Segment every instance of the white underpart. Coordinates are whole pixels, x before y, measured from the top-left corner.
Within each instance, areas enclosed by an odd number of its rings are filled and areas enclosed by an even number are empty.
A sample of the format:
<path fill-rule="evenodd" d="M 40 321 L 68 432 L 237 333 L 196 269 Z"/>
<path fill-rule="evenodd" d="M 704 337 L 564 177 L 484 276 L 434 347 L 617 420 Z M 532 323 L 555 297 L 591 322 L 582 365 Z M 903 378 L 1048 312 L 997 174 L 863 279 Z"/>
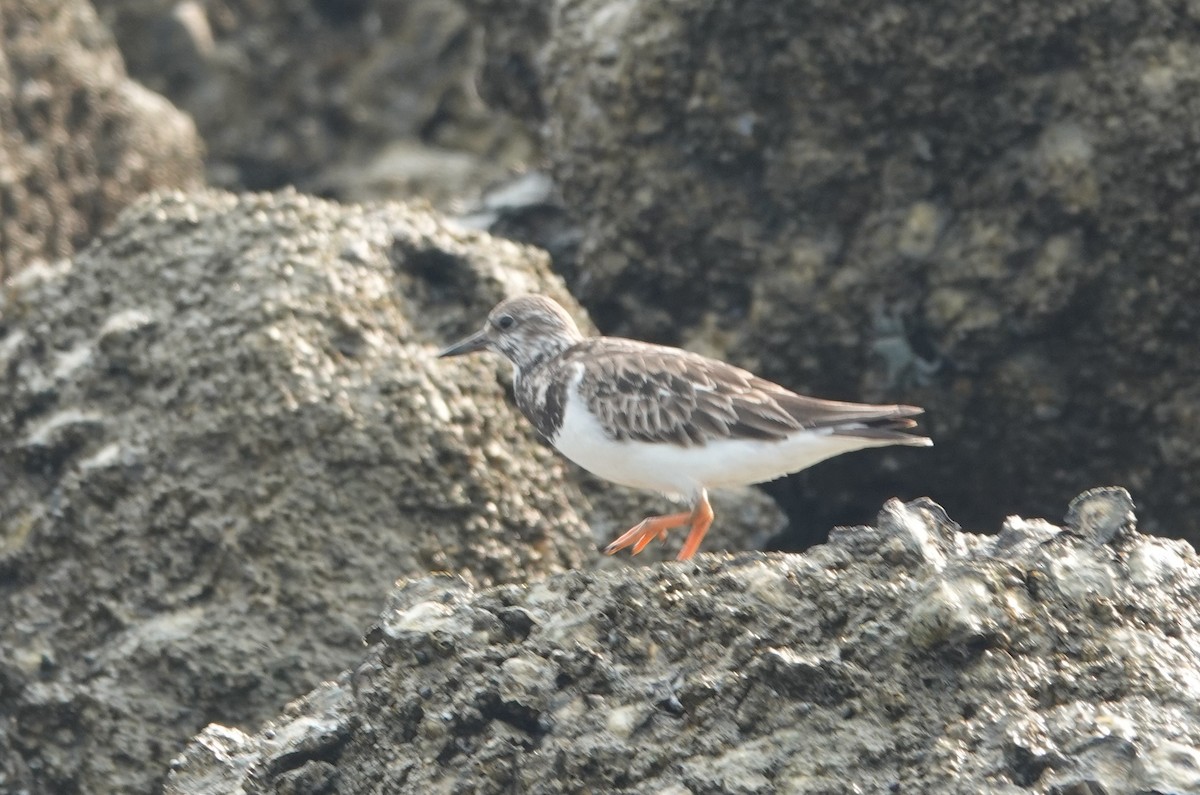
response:
<path fill-rule="evenodd" d="M 892 445 L 896 442 L 832 434 L 828 429 L 801 431 L 782 441 L 746 440 L 712 440 L 702 447 L 685 447 L 670 443 L 652 443 L 632 440 L 616 441 L 607 436 L 598 420 L 588 411 L 578 389 L 583 367 L 578 364 L 568 392 L 562 424 L 553 444 L 567 458 L 601 478 L 635 488 L 657 491 L 674 498 L 694 499 L 702 489 L 733 487 L 765 482 L 802 470 L 829 458 L 854 450 Z"/>

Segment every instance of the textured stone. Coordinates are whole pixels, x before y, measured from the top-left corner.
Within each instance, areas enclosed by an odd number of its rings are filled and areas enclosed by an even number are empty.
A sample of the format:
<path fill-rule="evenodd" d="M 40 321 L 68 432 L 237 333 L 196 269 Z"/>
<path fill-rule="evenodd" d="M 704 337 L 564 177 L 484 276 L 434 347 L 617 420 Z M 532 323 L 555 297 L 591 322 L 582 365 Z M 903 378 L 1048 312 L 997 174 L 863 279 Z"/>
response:
<path fill-rule="evenodd" d="M 377 0 L 184 0 L 95 0 L 100 13 L 111 26 L 133 74 L 193 115 L 208 147 L 208 172 L 211 183 L 229 188 L 272 189 L 287 185 L 347 201 L 417 195 L 443 205 L 458 195 L 471 194 L 529 153 L 528 137 L 514 120 L 483 107 L 473 85 L 480 54 L 479 38 L 458 1 L 412 0 L 400 3 Z"/>
<path fill-rule="evenodd" d="M 85 244 L 137 196 L 147 190 L 196 186 L 200 183 L 201 145 L 191 120 L 160 97 L 128 78 L 114 42 L 86 0 L 6 0 L 0 11 L 0 283 L 28 263 L 66 257 Z"/>
<path fill-rule="evenodd" d="M 433 359 L 438 346 L 476 326 L 492 303 L 515 292 L 541 291 L 574 306 L 539 251 L 457 229 L 427 210 L 397 205 L 343 207 L 297 194 L 237 196 L 210 192 L 146 199 L 127 211 L 102 240 L 69 262 L 26 268 L 0 297 L 0 712 L 0 790 L 43 792 L 150 791 L 181 744 L 210 720 L 252 726 L 361 656 L 360 636 L 395 578 L 448 570 L 481 585 L 523 581 L 599 563 L 598 542 L 584 518 L 621 514 L 631 497 L 589 482 L 542 444 L 504 396 L 508 365 L 487 357 L 450 363 Z M 713 544 L 746 542 L 749 523 L 775 528 L 780 518 L 758 496 L 731 500 L 724 527 L 712 533 Z M 330 771 L 318 765 L 289 779 L 297 790 L 328 784 Z M 627 524 L 659 506 L 648 496 Z"/>
<path fill-rule="evenodd" d="M 1200 183 L 1200 52 L 1189 32 L 1199 18 L 1196 6 L 1162 2 L 990 0 L 974 4 L 837 1 L 657 0 L 470 0 L 487 32 L 483 95 L 524 118 L 537 132 L 579 239 L 577 255 L 555 264 L 604 330 L 721 353 L 788 386 L 825 397 L 923 404 L 937 448 L 927 453 L 876 453 L 830 463 L 775 492 L 788 500 L 793 523 L 819 533 L 887 496 L 931 492 L 968 524 L 994 527 L 1005 510 L 1044 514 L 1096 482 L 1125 482 L 1141 500 L 1144 527 L 1191 533 L 1200 504 L 1200 382 L 1193 359 L 1200 328 L 1199 234 Z M 529 240 L 570 237 L 537 221 Z"/>
<path fill-rule="evenodd" d="M 1065 528 L 1012 516 L 996 536 L 965 534 L 932 501 L 887 502 L 873 527 L 844 528 L 804 555 L 702 555 L 691 563 L 554 575 L 537 584 L 479 589 L 450 576 L 411 581 L 394 591 L 369 638 L 371 648 L 361 663 L 294 704 L 260 731 L 209 725 L 174 762 L 165 790 L 172 795 L 291 792 L 291 775 L 337 777 L 339 793 L 806 792 L 1106 793 L 1200 792 L 1200 709 L 1194 692 L 1200 669 L 1200 561 L 1189 544 L 1137 534 L 1125 490 L 1107 488 L 1081 496 L 1071 512 L 1129 519 L 1118 536 L 1086 523 Z M 1147 560 L 1147 578 L 1134 577 L 1130 560 Z"/>

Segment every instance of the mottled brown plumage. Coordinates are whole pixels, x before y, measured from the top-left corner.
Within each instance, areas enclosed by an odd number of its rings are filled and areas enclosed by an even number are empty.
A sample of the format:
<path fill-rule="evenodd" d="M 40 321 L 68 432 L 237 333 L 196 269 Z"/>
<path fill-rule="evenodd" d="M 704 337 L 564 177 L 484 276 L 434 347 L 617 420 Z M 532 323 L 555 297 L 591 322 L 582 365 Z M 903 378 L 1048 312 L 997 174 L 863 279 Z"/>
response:
<path fill-rule="evenodd" d="M 578 361 L 587 363 L 578 388 L 589 409 L 614 438 L 697 446 L 719 439 L 781 440 L 802 429 L 830 428 L 836 433 L 870 431 L 872 435 L 901 431 L 916 425 L 909 417 L 922 413 L 920 408 L 899 405 L 879 406 L 824 400 L 799 395 L 735 366 L 694 353 L 621 338 L 595 337 L 578 342 L 558 356 L 553 367 L 565 368 Z"/>

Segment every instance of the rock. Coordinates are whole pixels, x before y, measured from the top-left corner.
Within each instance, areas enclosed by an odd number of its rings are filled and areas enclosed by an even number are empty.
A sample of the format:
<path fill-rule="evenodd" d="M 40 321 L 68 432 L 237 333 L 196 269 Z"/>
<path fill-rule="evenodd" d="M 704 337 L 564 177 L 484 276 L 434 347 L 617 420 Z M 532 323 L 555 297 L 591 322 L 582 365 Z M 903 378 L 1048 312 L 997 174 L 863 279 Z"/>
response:
<path fill-rule="evenodd" d="M 347 201 L 417 195 L 443 206 L 462 194 L 473 194 L 529 154 L 528 137 L 516 122 L 483 106 L 473 85 L 481 47 L 467 15 L 457 1 L 425 0 L 398 3 L 369 0 L 237 0 L 219 3 L 169 0 L 95 0 L 101 15 L 112 27 L 132 73 L 192 114 L 207 144 L 209 181 L 226 188 L 273 189 L 288 185 Z"/>
<path fill-rule="evenodd" d="M 1131 527 L 1109 540 L 1011 516 L 997 536 L 965 534 L 932 501 L 887 502 L 873 527 L 844 528 L 804 555 L 702 555 L 690 563 L 553 575 L 540 583 L 479 589 L 451 576 L 411 581 L 395 590 L 370 637 L 371 649 L 359 664 L 292 705 L 260 731 L 209 725 L 173 762 L 166 793 L 288 792 L 294 776 L 337 781 L 337 792 L 853 792 L 1132 793 L 1200 791 L 1200 708 L 1191 694 L 1200 666 L 1193 640 L 1200 631 L 1200 560 L 1188 543 L 1141 535 Z M 1131 505 L 1124 490 L 1112 489 L 1080 500 Z M 1133 558 L 1158 561 L 1144 583 L 1131 575 Z"/>
<path fill-rule="evenodd" d="M 967 11 L 957 3 L 793 2 L 602 0 L 559 2 L 470 0 L 488 35 L 481 91 L 492 103 L 520 115 L 539 135 L 551 172 L 580 238 L 577 257 L 555 263 L 602 329 L 721 354 L 788 386 L 825 397 L 921 404 L 937 446 L 931 451 L 878 451 L 829 463 L 773 492 L 787 503 L 793 524 L 820 533 L 886 496 L 930 491 L 969 525 L 995 526 L 1003 509 L 1042 515 L 1096 481 L 1128 482 L 1141 496 L 1144 528 L 1191 533 L 1200 505 L 1200 379 L 1192 362 L 1200 325 L 1198 208 L 1200 95 L 1189 88 L 1200 75 L 1200 60 L 1179 20 L 1198 16 L 1161 1 L 1142 4 L 986 2 Z M 569 237 L 538 219 L 526 240 Z"/>
<path fill-rule="evenodd" d="M 598 542 L 584 517 L 616 514 L 629 496 L 589 484 L 536 437 L 504 395 L 509 365 L 485 356 L 452 363 L 433 359 L 438 347 L 477 325 L 493 303 L 514 292 L 541 291 L 574 306 L 538 251 L 456 228 L 427 210 L 394 204 L 344 207 L 293 193 L 239 196 L 206 192 L 160 196 L 137 202 L 99 242 L 69 261 L 25 268 L 0 296 L 0 714 L 0 791 L 114 792 L 154 790 L 171 755 L 209 720 L 252 726 L 361 656 L 360 636 L 394 579 L 448 570 L 481 585 L 525 581 L 598 563 Z M 776 525 L 760 501 L 731 505 L 712 543 L 746 541 L 737 517 Z M 301 776 L 316 788 L 329 771 L 318 765 Z"/>
<path fill-rule="evenodd" d="M 86 0 L 12 0 L 5 2 L 0 24 L 4 43 L 0 51 L 0 283 L 26 265 L 69 256 L 105 227 L 133 198 L 148 190 L 200 185 L 201 145 L 191 121 L 162 98 L 128 78 L 116 46 Z"/>

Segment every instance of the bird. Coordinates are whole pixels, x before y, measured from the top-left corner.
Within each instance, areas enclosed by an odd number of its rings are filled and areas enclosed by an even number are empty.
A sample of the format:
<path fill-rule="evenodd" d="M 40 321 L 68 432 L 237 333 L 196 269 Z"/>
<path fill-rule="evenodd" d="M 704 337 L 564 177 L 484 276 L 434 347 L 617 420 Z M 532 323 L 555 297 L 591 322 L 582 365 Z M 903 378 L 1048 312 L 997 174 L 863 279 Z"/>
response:
<path fill-rule="evenodd" d="M 708 489 L 758 484 L 800 471 L 831 457 L 860 449 L 896 445 L 928 447 L 932 439 L 910 433 L 923 409 L 907 405 L 875 405 L 827 400 L 800 395 L 736 366 L 686 350 L 619 337 L 583 335 L 567 310 L 547 296 L 531 294 L 507 298 L 492 308 L 480 330 L 441 350 L 439 359 L 487 350 L 503 355 L 513 365 L 515 405 L 541 435 L 569 460 L 603 479 L 638 489 L 654 491 L 690 505 L 689 510 L 647 517 L 606 546 L 607 555 L 631 547 L 634 555 L 675 527 L 690 528 L 677 560 L 688 560 L 695 554 L 714 519 Z"/>

